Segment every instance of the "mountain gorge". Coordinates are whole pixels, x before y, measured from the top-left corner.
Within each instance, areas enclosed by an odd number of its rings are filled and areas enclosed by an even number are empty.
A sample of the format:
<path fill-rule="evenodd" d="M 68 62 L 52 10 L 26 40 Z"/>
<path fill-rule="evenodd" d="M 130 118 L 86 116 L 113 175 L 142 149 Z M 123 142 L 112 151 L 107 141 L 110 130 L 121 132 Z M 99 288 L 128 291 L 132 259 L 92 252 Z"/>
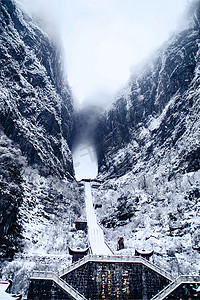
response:
<path fill-rule="evenodd" d="M 175 276 L 186 273 L 198 273 L 199 267 L 200 226 L 199 219 L 199 206 L 200 188 L 199 184 L 200 150 L 200 128 L 199 113 L 200 105 L 199 74 L 200 1 L 194 1 L 191 6 L 187 17 L 189 21 L 185 28 L 173 34 L 169 40 L 158 49 L 156 53 L 143 64 L 134 68 L 128 84 L 118 95 L 117 99 L 107 111 L 100 116 L 96 131 L 96 140 L 99 162 L 99 177 L 104 183 L 100 189 L 94 191 L 95 205 L 99 220 L 106 229 L 111 248 L 116 249 L 117 237 L 123 235 L 126 242 L 128 253 L 134 254 L 135 249 L 154 250 L 154 259 L 157 264 L 174 273 Z"/>
<path fill-rule="evenodd" d="M 199 106 L 199 41 L 199 24 L 196 20 L 200 17 L 199 7 L 199 2 L 196 2 L 196 9 L 193 13 L 194 22 L 190 22 L 190 27 L 174 35 L 158 50 L 156 54 L 143 65 L 137 67 L 137 71 L 133 73 L 125 89 L 121 91 L 121 95 L 116 101 L 106 114 L 102 115 L 96 131 L 96 142 L 98 146 L 98 150 L 100 170 L 101 173 L 121 175 L 130 168 L 134 168 L 136 173 L 136 168 L 148 164 L 149 160 L 154 159 L 154 163 L 159 163 L 167 153 L 176 152 L 177 161 L 175 161 L 175 154 L 171 166 L 171 172 L 182 172 L 197 171 L 199 168 L 198 122 Z M 123 155 L 119 152 L 123 147 Z M 194 139 L 191 145 L 190 137 Z"/>
<path fill-rule="evenodd" d="M 71 150 L 72 146 L 81 142 L 94 143 L 97 151 L 99 170 L 98 178 L 101 183 L 98 188 L 93 189 L 94 205 L 99 223 L 103 226 L 110 247 L 115 251 L 118 237 L 124 236 L 125 249 L 114 253 L 134 255 L 135 249 L 154 250 L 154 263 L 175 275 L 190 273 L 196 274 L 199 270 L 200 240 L 200 188 L 199 183 L 200 167 L 200 121 L 199 117 L 200 81 L 200 1 L 193 1 L 187 16 L 187 26 L 175 33 L 150 57 L 143 63 L 135 67 L 127 84 L 117 95 L 113 104 L 100 114 L 100 107 L 86 107 L 78 112 L 74 110 L 72 92 L 65 76 L 61 50 L 36 23 L 11 0 L 0 0 L 0 200 L 0 250 L 2 266 L 1 271 L 2 278 L 12 277 L 16 286 L 15 293 L 26 289 L 31 271 L 35 269 L 56 271 L 70 263 L 71 259 L 68 253 L 68 246 L 84 248 L 88 241 L 85 233 L 75 231 L 73 224 L 77 217 L 85 216 L 83 191 L 75 180 Z"/>

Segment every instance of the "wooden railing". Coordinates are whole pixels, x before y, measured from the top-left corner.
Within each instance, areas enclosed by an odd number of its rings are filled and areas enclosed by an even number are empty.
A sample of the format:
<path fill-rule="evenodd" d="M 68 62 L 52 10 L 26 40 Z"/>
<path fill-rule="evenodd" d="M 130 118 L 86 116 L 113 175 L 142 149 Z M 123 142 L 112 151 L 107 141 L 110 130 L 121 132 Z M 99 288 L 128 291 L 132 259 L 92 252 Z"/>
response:
<path fill-rule="evenodd" d="M 44 272 L 34 271 L 31 278 L 32 280 L 36 279 L 51 280 L 53 281 L 60 287 L 76 300 L 87 300 L 87 299 L 71 286 L 68 284 L 63 280 L 56 274 L 52 272 L 50 272 L 42 271 Z"/>
<path fill-rule="evenodd" d="M 185 283 L 200 283 L 200 276 L 199 276 L 181 275 L 162 290 L 156 295 L 150 300 L 162 300 L 164 299 L 172 292 L 178 287 L 182 284 Z"/>

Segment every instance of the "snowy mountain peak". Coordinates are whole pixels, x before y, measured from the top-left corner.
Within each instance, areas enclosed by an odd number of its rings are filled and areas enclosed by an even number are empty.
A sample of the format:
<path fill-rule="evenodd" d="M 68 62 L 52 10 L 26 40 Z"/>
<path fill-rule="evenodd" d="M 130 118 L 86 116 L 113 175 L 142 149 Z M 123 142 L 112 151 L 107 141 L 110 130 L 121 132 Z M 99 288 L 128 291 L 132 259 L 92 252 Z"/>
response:
<path fill-rule="evenodd" d="M 1 2 L 0 14 L 1 20 L 0 26 L 1 36 L 0 61 L 1 69 L 0 81 L 1 89 L 1 98 L 0 105 L 1 109 L 0 118 L 3 131 L 13 140 L 19 145 L 31 165 L 39 164 L 42 172 L 47 174 L 54 173 L 62 177 L 68 173 L 73 174 L 72 159 L 70 151 L 68 147 L 72 124 L 72 95 L 68 84 L 64 77 L 60 52 L 48 37 L 31 19 L 24 15 L 20 9 L 16 7 L 15 3 L 10 0 Z"/>

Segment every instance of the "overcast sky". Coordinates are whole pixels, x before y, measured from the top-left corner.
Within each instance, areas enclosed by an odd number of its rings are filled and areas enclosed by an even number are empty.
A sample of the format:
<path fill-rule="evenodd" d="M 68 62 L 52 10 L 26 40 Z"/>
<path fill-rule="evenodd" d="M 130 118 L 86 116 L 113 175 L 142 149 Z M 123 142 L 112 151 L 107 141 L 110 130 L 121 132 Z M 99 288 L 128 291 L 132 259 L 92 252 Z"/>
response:
<path fill-rule="evenodd" d="M 95 95 L 104 91 L 102 98 L 110 95 L 122 85 L 126 82 L 130 74 L 130 67 L 136 65 L 156 48 L 163 43 L 176 28 L 185 7 L 189 0 L 21 0 L 30 11 L 46 20 L 50 31 L 59 36 L 62 40 L 66 61 L 68 80 L 75 96 L 80 101 L 86 99 L 95 100 Z"/>

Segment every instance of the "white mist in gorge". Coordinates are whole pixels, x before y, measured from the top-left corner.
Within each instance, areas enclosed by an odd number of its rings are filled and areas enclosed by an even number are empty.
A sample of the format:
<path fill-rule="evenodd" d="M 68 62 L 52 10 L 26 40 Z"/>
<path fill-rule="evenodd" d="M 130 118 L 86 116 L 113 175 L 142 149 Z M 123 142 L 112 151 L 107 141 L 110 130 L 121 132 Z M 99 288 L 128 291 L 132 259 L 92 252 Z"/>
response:
<path fill-rule="evenodd" d="M 43 0 L 20 0 L 24 5 L 38 19 L 42 19 L 42 22 L 46 24 L 47 30 L 55 37 L 61 36 L 66 61 L 68 80 L 73 89 L 73 93 L 79 102 L 86 100 L 96 103 L 96 99 L 89 95 L 95 95 L 95 91 L 104 90 L 113 95 L 117 89 L 126 82 L 130 75 L 130 67 L 136 65 L 146 57 L 157 47 L 163 43 L 176 28 L 178 21 L 184 10 L 188 0 L 170 0 L 166 1 L 154 0 L 127 0 L 123 1 L 117 0 Z M 102 97 L 102 101 L 107 103 L 107 98 Z"/>
<path fill-rule="evenodd" d="M 98 169 L 98 165 L 96 153 L 95 149 L 92 143 L 86 142 L 87 143 L 81 142 L 83 143 L 78 144 L 72 153 L 73 153 L 73 161 L 75 173 L 75 176 L 78 181 L 82 179 L 94 179 L 97 175 Z"/>
<path fill-rule="evenodd" d="M 29 9 L 34 17 L 40 21 L 53 38 L 57 40 L 61 39 L 66 65 L 67 76 L 78 106 L 81 101 L 82 106 L 90 104 L 99 105 L 103 107 L 109 106 L 112 101 L 117 90 L 125 84 L 130 76 L 130 71 L 137 67 L 137 65 L 165 40 L 177 26 L 178 21 L 182 14 L 188 1 L 186 0 L 171 0 L 167 1 L 151 0 L 145 0 L 141 1 L 135 0 L 128 0 L 124 1 L 114 0 L 97 0 L 93 1 L 89 0 L 58 0 L 35 0 L 31 1 L 27 0 L 21 0 L 25 7 Z M 83 141 L 80 145 L 77 144 L 75 149 L 73 149 L 73 160 L 76 178 L 78 180 L 85 178 L 95 178 L 97 174 L 98 166 L 96 154 L 92 144 L 87 141 Z"/>

